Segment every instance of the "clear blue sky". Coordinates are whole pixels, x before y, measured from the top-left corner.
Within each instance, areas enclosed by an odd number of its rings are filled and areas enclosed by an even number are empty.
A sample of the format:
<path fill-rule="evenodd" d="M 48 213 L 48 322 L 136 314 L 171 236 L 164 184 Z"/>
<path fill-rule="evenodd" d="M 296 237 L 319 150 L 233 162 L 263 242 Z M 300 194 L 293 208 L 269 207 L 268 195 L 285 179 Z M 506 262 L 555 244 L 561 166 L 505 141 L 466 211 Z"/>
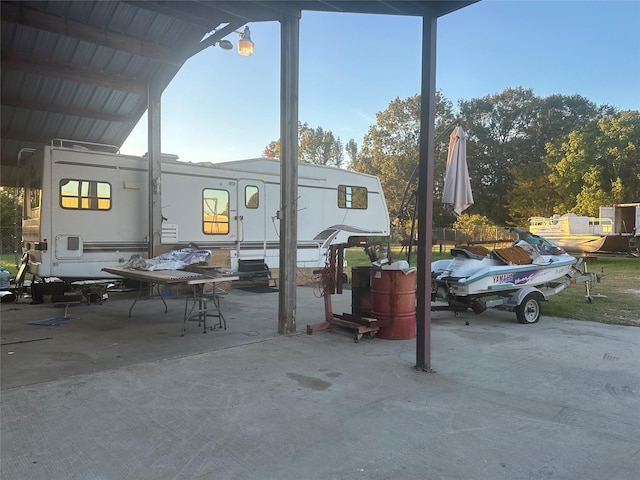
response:
<path fill-rule="evenodd" d="M 579 94 L 598 105 L 609 104 L 624 110 L 640 110 L 640 0 L 614 1 L 546 1 L 485 0 L 438 19 L 437 87 L 455 106 L 459 100 L 478 98 L 518 86 L 532 89 L 535 95 L 543 97 L 554 94 Z M 375 122 L 376 113 L 383 111 L 394 98 L 406 98 L 420 92 L 421 48 L 421 18 L 304 12 L 300 24 L 300 81 L 299 120 L 333 132 L 345 144 L 352 138 L 360 145 L 364 135 Z M 209 48 L 189 60 L 167 88 L 162 97 L 162 152 L 178 154 L 181 160 L 216 162 L 259 157 L 268 143 L 279 138 L 279 101 L 280 25 L 275 22 L 249 24 L 256 51 L 252 57 L 240 57 L 235 50 L 226 51 L 217 47 Z M 147 151 L 145 115 L 122 147 L 123 153 L 141 155 Z M 226 37 L 235 44 L 238 37 L 234 34 Z"/>

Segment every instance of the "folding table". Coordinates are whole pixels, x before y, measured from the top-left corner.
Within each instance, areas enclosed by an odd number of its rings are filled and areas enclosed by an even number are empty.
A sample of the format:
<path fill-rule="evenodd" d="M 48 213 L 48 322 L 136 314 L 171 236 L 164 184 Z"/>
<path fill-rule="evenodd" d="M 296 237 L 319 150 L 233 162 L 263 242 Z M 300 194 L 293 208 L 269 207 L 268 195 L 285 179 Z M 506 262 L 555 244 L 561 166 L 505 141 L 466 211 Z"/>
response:
<path fill-rule="evenodd" d="M 181 332 L 183 336 L 186 328 L 186 322 L 195 318 L 200 323 L 204 324 L 204 333 L 206 333 L 207 325 L 207 317 L 218 317 L 220 326 L 226 328 L 226 322 L 220 309 L 219 297 L 215 290 L 215 283 L 238 280 L 237 276 L 214 274 L 205 274 L 197 272 L 178 270 L 166 270 L 150 271 L 134 269 L 123 267 L 108 267 L 101 269 L 108 273 L 132 280 L 137 280 L 141 283 L 148 283 L 155 288 L 165 307 L 165 313 L 169 310 L 159 287 L 161 285 L 188 285 L 191 289 L 192 295 L 186 297 L 185 310 Z M 137 301 L 143 292 L 141 287 L 129 310 L 129 318 Z M 207 284 L 213 286 L 214 290 L 211 295 L 204 292 L 204 288 Z"/>

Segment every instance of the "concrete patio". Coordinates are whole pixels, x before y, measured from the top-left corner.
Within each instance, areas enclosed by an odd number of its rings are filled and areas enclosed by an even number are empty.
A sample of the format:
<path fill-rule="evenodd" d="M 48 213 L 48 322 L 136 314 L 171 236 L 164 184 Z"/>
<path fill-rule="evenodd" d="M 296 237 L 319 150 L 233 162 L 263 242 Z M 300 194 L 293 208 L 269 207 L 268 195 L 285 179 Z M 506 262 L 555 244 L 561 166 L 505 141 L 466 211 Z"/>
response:
<path fill-rule="evenodd" d="M 112 293 L 106 303 L 70 307 L 70 314 L 78 319 L 60 326 L 33 326 L 26 322 L 64 313 L 51 305 L 2 304 L 2 402 L 1 475 L 3 479 L 378 479 L 636 479 L 640 468 L 640 329 L 544 317 L 536 325 L 519 325 L 512 313 L 490 310 L 482 314 L 439 312 L 433 314 L 432 343 L 433 373 L 415 372 L 415 340 L 364 339 L 355 344 L 352 332 L 337 328 L 306 335 L 305 325 L 324 320 L 323 303 L 314 288 L 298 287 L 297 335 L 277 335 L 277 293 L 257 293 L 234 289 L 221 301 L 229 328 L 205 333 L 191 322 L 184 337 L 179 336 L 184 300 L 168 299 L 169 313 L 158 299 L 141 299 L 128 319 L 133 293 Z M 350 312 L 350 295 L 333 296 L 335 313 Z"/>

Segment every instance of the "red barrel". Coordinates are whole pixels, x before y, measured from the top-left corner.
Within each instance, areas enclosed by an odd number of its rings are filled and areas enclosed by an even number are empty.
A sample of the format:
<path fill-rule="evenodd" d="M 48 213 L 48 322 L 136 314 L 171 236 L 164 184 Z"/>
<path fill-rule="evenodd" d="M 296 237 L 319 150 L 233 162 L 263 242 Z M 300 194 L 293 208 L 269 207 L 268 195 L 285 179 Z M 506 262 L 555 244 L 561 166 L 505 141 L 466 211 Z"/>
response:
<path fill-rule="evenodd" d="M 380 328 L 376 336 L 385 339 L 411 339 L 416 337 L 416 288 L 415 269 L 406 273 L 401 270 L 386 270 L 372 269 L 370 274 L 371 290 L 371 305 L 372 317 L 384 322 L 388 325 Z"/>

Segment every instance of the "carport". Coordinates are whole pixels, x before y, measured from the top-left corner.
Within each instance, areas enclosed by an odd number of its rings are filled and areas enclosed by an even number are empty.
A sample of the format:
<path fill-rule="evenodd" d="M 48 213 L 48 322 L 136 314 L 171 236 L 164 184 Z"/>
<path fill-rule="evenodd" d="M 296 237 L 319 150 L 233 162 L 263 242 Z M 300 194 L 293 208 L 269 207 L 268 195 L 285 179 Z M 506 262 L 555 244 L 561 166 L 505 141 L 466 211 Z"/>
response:
<path fill-rule="evenodd" d="M 435 71 L 437 19 L 475 1 L 370 1 L 360 2 L 344 1 L 264 2 L 242 1 L 191 1 L 37 2 L 3 1 L 1 5 L 2 27 L 2 186 L 15 186 L 19 179 L 18 160 L 23 150 L 42 147 L 55 138 L 72 139 L 121 146 L 144 113 L 148 111 L 149 192 L 149 238 L 158 239 L 162 221 L 160 207 L 161 95 L 187 59 L 253 22 L 279 21 L 281 29 L 280 139 L 281 145 L 280 287 L 278 313 L 278 333 L 284 334 L 296 332 L 297 163 L 299 23 L 302 10 L 331 12 L 418 16 L 423 18 L 421 89 L 422 104 L 420 150 L 418 215 L 427 221 L 419 222 L 418 261 L 421 266 L 430 264 L 432 201 L 435 103 Z M 430 370 L 431 316 L 429 305 L 429 271 L 418 269 L 416 369 Z M 151 240 L 148 252 L 153 255 L 155 244 Z"/>

